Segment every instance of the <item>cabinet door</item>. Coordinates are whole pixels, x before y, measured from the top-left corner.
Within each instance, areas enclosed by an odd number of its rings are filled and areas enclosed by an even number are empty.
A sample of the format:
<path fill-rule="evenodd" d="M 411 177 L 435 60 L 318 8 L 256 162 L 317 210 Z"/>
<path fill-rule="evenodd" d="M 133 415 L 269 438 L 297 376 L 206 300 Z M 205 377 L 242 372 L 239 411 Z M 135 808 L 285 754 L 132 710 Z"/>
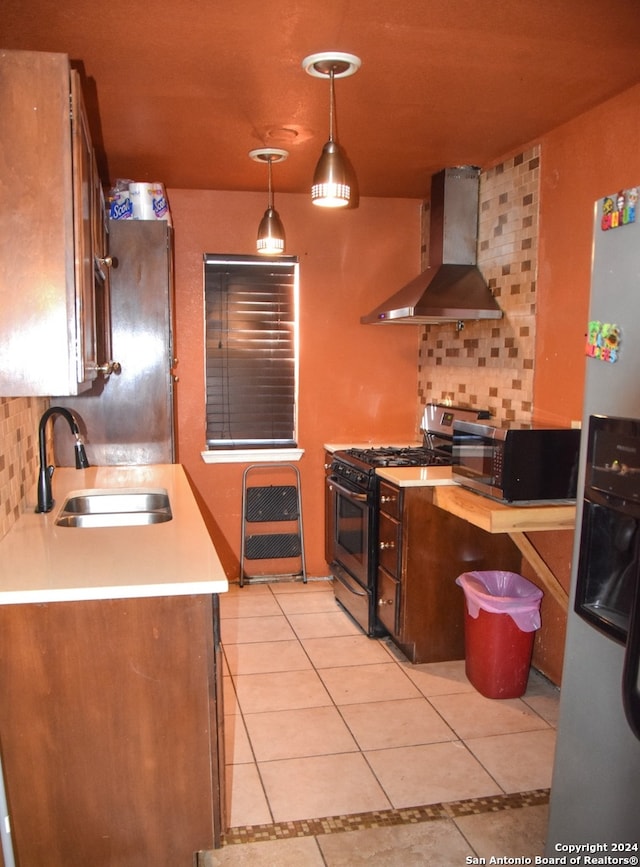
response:
<path fill-rule="evenodd" d="M 220 648 L 216 597 L 184 596 L 24 605 L 0 605 L 0 688 L 12 700 L 0 703 L 0 723 L 7 794 L 11 806 L 12 836 L 20 865 L 125 865 L 129 867 L 193 864 L 193 852 L 211 849 L 219 841 L 224 822 L 221 800 L 224 756 L 221 741 Z"/>
<path fill-rule="evenodd" d="M 400 562 L 402 531 L 401 525 L 396 519 L 391 517 L 382 511 L 379 516 L 378 546 L 379 548 L 379 564 L 385 569 L 394 577 L 398 578 L 400 575 Z"/>
<path fill-rule="evenodd" d="M 385 569 L 379 568 L 378 571 L 377 590 L 376 607 L 378 618 L 385 628 L 393 635 L 397 635 L 398 631 L 398 620 L 400 600 L 400 583 L 390 575 Z"/>
<path fill-rule="evenodd" d="M 97 374 L 97 339 L 93 275 L 93 155 L 78 75 L 70 72 L 68 56 L 56 53 L 3 50 L 0 54 L 0 115 L 3 121 L 3 133 L 0 139 L 0 187 L 3 203 L 0 214 L 0 396 L 75 395 L 87 389 Z"/>
<path fill-rule="evenodd" d="M 380 483 L 378 502 L 380 511 L 384 512 L 393 517 L 399 520 L 401 516 L 402 502 L 402 491 L 397 487 L 384 482 Z"/>
<path fill-rule="evenodd" d="M 94 268 L 94 199 L 94 160 L 87 119 L 81 92 L 80 80 L 77 72 L 71 70 L 71 93 L 74 225 L 75 255 L 77 379 L 79 384 L 96 379 L 98 366 Z"/>

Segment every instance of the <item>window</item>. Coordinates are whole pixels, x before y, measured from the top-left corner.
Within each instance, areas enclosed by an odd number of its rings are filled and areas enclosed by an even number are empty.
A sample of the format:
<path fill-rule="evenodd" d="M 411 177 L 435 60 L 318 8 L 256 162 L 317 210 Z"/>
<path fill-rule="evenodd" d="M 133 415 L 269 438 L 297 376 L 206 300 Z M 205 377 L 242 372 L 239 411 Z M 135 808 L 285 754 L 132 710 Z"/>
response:
<path fill-rule="evenodd" d="M 286 256 L 274 258 L 204 254 L 206 384 L 206 449 L 288 448 L 296 446 L 298 360 L 297 355 L 297 298 L 298 270 L 297 257 Z"/>

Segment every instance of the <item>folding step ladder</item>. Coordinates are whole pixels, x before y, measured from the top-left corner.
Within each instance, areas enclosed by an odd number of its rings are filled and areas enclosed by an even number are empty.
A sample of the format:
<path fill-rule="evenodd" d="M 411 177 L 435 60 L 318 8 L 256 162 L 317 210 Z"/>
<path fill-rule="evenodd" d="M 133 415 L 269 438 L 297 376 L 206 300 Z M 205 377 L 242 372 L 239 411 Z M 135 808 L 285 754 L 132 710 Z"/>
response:
<path fill-rule="evenodd" d="M 264 579 L 302 576 L 305 584 L 307 580 L 303 531 L 300 475 L 297 467 L 293 464 L 273 463 L 261 463 L 246 467 L 243 474 L 242 497 L 242 530 L 239 585 L 243 586 L 246 579 Z M 280 560 L 296 558 L 298 568 L 285 572 L 250 575 L 246 573 L 245 560 Z M 275 469 L 293 472 L 295 485 L 250 485 L 251 477 L 256 478 L 257 472 L 266 469 Z M 287 532 L 274 532 L 273 528 L 261 529 L 260 525 L 288 523 Z"/>

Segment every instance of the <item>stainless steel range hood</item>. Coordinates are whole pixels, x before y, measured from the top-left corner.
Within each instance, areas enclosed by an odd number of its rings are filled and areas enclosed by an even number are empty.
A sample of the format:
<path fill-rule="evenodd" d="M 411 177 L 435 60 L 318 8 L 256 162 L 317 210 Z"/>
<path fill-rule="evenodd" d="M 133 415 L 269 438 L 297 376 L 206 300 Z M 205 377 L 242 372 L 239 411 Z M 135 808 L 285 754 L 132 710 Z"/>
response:
<path fill-rule="evenodd" d="M 362 324 L 432 324 L 441 322 L 501 318 L 503 314 L 476 264 L 479 196 L 479 169 L 467 166 L 445 169 L 432 177 L 429 257 L 430 267 L 367 315 L 360 318 Z"/>

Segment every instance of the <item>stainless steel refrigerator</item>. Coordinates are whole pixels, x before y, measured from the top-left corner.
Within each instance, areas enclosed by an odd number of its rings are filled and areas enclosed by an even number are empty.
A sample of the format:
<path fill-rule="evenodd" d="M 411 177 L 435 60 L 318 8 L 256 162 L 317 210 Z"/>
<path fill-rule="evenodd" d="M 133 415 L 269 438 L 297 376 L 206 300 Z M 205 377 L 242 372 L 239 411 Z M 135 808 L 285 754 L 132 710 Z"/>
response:
<path fill-rule="evenodd" d="M 110 271 L 110 289 L 112 358 L 121 365 L 121 373 L 112 373 L 106 380 L 100 374 L 91 390 L 73 398 L 52 398 L 52 404 L 68 407 L 77 415 L 90 463 L 94 465 L 117 465 L 171 463 L 175 458 L 174 435 L 174 392 L 173 303 L 172 230 L 165 221 L 109 221 L 109 251 L 114 261 Z M 54 443 L 56 462 L 58 466 L 74 466 L 73 440 L 66 425 L 57 420 L 54 427 Z"/>
<path fill-rule="evenodd" d="M 582 428 L 579 489 L 568 623 L 546 855 L 550 857 L 568 857 L 566 863 L 584 863 L 585 855 L 619 859 L 590 863 L 637 863 L 640 843 L 640 678 L 640 573 L 639 564 L 640 526 L 640 207 L 636 213 L 637 187 L 630 187 L 599 200 L 595 206 L 591 298 L 585 341 L 586 384 Z M 587 846 L 581 852 L 567 846 Z"/>

